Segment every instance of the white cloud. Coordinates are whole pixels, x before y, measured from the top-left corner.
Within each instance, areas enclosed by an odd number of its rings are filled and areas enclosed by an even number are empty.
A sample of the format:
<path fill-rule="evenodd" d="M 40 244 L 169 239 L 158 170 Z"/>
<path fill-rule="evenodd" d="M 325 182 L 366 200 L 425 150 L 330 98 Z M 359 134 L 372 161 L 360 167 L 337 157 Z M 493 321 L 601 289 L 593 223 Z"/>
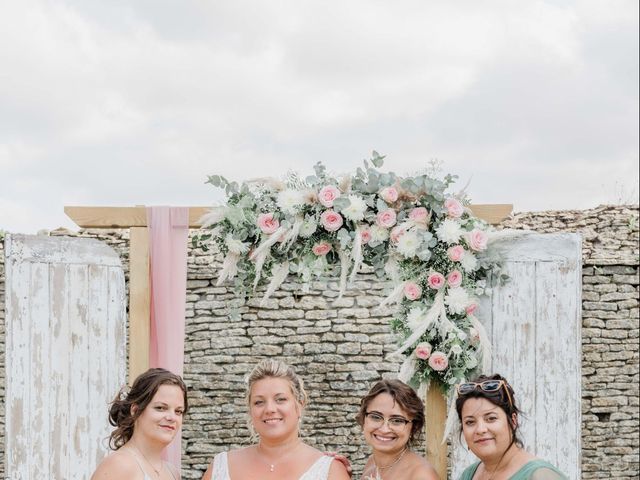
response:
<path fill-rule="evenodd" d="M 390 156 L 386 166 L 400 173 L 416 171 L 435 156 L 464 181 L 472 177 L 470 192 L 476 202 L 515 203 L 517 209 L 582 208 L 613 200 L 609 192 L 637 190 L 638 136 L 638 3 L 630 0 L 604 4 L 595 0 L 511 2 L 504 1 L 440 3 L 403 0 L 391 3 L 359 1 L 330 4 L 309 1 L 157 2 L 150 0 L 122 3 L 93 0 L 54 2 L 27 0 L 5 3 L 0 10 L 4 22 L 0 37 L 0 229 L 31 231 L 69 224 L 62 213 L 63 205 L 208 204 L 222 198 L 204 182 L 208 174 L 219 173 L 234 179 L 283 174 L 289 167 L 306 172 L 320 159 L 333 171 L 351 171 L 373 148 Z"/>

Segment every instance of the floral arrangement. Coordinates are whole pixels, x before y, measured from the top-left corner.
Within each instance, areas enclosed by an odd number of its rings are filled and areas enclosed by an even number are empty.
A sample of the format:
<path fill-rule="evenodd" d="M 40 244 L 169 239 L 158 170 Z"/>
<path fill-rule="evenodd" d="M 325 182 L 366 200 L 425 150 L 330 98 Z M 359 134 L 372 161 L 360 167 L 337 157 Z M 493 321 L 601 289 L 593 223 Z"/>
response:
<path fill-rule="evenodd" d="M 315 174 L 303 179 L 290 173 L 285 180 L 261 179 L 239 185 L 220 176 L 210 176 L 207 183 L 225 190 L 228 200 L 226 205 L 215 208 L 203 218 L 203 232 L 194 238 L 194 244 L 206 250 L 214 243 L 225 258 L 217 282 L 233 281 L 236 291 L 248 293 L 256 288 L 263 279 L 269 280 L 262 300 L 268 299 L 289 274 L 297 275 L 306 286 L 313 278 L 327 274 L 335 265 L 340 269 L 340 297 L 362 266 L 369 265 L 380 278 L 390 278 L 393 289 L 380 305 L 400 305 L 391 326 L 401 340 L 396 353 L 405 356 L 399 375 L 402 380 L 424 388 L 433 380 L 446 391 L 469 376 L 482 362 L 490 359 L 490 343 L 482 326 L 475 316 L 478 306 L 478 298 L 488 286 L 487 279 L 501 277 L 499 262 L 487 255 L 489 225 L 473 216 L 464 192 L 453 195 L 445 193 L 456 177 L 447 174 L 442 180 L 428 174 L 404 177 L 380 171 L 384 158 L 374 151 L 372 157 L 352 175 L 338 178 L 329 175 L 321 163 L 314 165 Z"/>

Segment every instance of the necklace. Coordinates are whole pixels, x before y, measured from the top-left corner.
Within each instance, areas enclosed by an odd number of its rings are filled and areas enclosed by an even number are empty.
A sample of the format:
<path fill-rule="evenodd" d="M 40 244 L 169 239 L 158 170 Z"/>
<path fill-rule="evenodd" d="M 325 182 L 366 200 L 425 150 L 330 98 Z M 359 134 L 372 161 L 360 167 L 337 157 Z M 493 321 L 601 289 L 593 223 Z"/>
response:
<path fill-rule="evenodd" d="M 259 442 L 256 446 L 257 451 L 260 458 L 269 468 L 269 472 L 274 472 L 277 465 L 283 461 L 292 452 L 297 448 L 300 443 L 299 439 L 297 439 L 294 446 L 287 452 L 283 455 L 281 457 L 277 463 L 272 463 L 266 459 L 264 455 L 261 452 L 261 445 Z"/>
<path fill-rule="evenodd" d="M 405 454 L 408 449 L 405 445 L 405 447 L 396 459 L 391 463 L 387 465 L 383 466 L 378 466 L 377 462 L 375 461 L 375 457 L 373 458 L 374 464 L 377 470 L 380 472 L 387 470 L 398 464 Z"/>
<path fill-rule="evenodd" d="M 160 473 L 163 468 L 163 464 L 162 463 L 158 469 L 155 468 L 155 467 L 149 460 L 146 456 L 137 446 L 132 440 L 131 443 L 135 450 L 142 455 L 143 458 L 153 470 L 158 478 L 160 478 Z"/>

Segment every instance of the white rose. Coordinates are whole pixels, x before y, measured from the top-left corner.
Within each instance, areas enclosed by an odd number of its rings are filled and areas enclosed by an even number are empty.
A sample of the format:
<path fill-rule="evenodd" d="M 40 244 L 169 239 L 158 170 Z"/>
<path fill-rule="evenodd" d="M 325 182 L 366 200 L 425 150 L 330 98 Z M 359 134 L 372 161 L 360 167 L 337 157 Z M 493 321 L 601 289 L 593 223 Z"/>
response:
<path fill-rule="evenodd" d="M 278 193 L 277 200 L 277 205 L 284 213 L 292 215 L 296 213 L 297 209 L 300 205 L 304 204 L 305 200 L 303 193 L 296 190 L 288 189 Z"/>
<path fill-rule="evenodd" d="M 399 253 L 408 258 L 415 255 L 421 243 L 416 232 L 414 231 L 410 231 L 401 236 L 399 240 L 398 239 L 397 249 Z"/>
<path fill-rule="evenodd" d="M 354 221 L 359 221 L 363 219 L 367 208 L 366 202 L 360 197 L 356 195 L 349 195 L 348 198 L 350 203 L 348 207 L 344 208 L 340 213 L 348 219 Z"/>
<path fill-rule="evenodd" d="M 455 314 L 459 314 L 464 313 L 466 308 L 470 301 L 470 297 L 465 289 L 461 287 L 454 288 L 450 288 L 448 291 L 444 301 L 447 306 L 450 313 Z"/>
<path fill-rule="evenodd" d="M 382 242 L 386 241 L 389 237 L 389 231 L 386 229 L 377 225 L 372 225 L 370 228 L 371 242 Z"/>
<path fill-rule="evenodd" d="M 478 265 L 477 258 L 470 252 L 466 252 L 460 261 L 462 269 L 466 272 L 471 272 L 476 270 Z"/>
<path fill-rule="evenodd" d="M 303 223 L 300 229 L 299 234 L 301 237 L 306 238 L 310 237 L 316 230 L 317 229 L 317 225 L 314 219 L 306 218 L 303 222 Z"/>
<path fill-rule="evenodd" d="M 462 234 L 462 230 L 459 223 L 455 220 L 449 219 L 445 219 L 438 227 L 436 230 L 437 237 L 442 241 L 448 244 L 454 244 L 458 242 Z"/>

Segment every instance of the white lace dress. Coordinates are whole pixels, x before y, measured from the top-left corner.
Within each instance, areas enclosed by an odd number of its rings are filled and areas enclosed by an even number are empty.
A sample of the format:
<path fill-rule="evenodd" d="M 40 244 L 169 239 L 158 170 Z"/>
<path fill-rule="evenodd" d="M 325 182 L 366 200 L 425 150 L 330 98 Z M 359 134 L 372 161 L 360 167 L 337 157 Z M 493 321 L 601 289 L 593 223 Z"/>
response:
<path fill-rule="evenodd" d="M 322 455 L 298 480 L 327 480 L 328 478 L 330 467 L 333 460 L 332 457 Z M 231 480 L 229 475 L 227 455 L 227 452 L 222 452 L 214 457 L 212 468 L 212 480 Z"/>

